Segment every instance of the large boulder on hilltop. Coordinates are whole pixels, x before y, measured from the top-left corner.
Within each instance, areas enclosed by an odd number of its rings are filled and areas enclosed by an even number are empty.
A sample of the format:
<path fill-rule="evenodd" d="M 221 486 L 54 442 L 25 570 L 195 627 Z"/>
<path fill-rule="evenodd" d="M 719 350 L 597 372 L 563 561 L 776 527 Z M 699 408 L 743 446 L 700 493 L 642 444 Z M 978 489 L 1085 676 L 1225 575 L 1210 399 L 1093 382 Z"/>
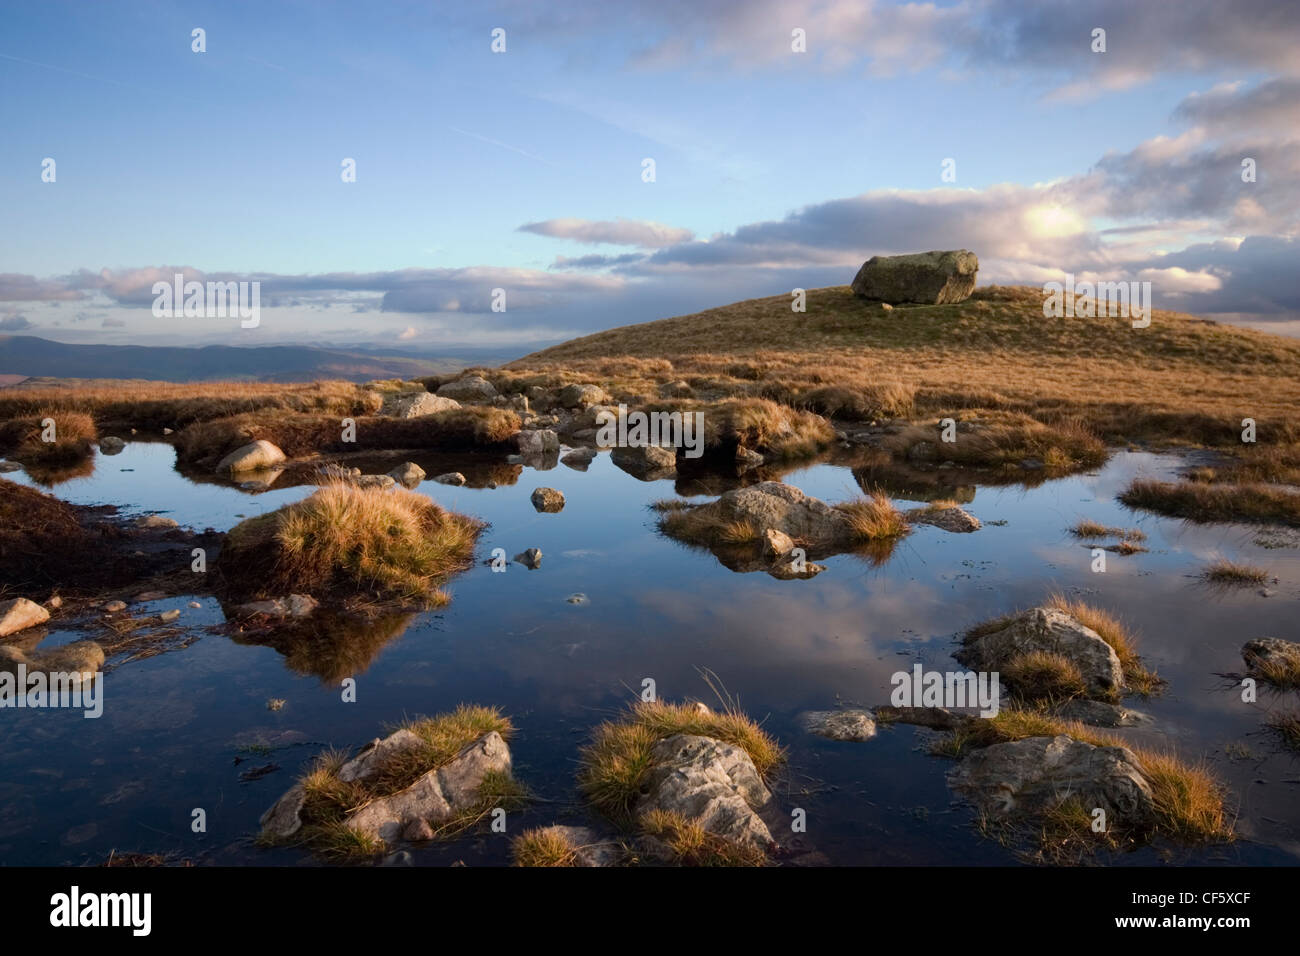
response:
<path fill-rule="evenodd" d="M 775 842 L 767 825 L 756 811 L 770 801 L 770 795 L 749 755 L 740 747 L 712 738 L 686 734 L 677 734 L 658 741 L 651 749 L 651 768 L 635 809 L 638 816 L 654 809 L 679 815 L 709 832 L 740 843 L 767 846 Z"/>
<path fill-rule="evenodd" d="M 480 376 L 468 376 L 442 385 L 437 391 L 437 396 L 463 402 L 477 403 L 490 402 L 498 396 L 498 391 L 490 382 Z"/>
<path fill-rule="evenodd" d="M 270 441 L 259 439 L 231 452 L 221 459 L 216 468 L 217 474 L 232 474 L 269 469 L 286 460 L 285 454 Z"/>
<path fill-rule="evenodd" d="M 951 250 L 892 256 L 874 256 L 862 265 L 852 283 L 852 290 L 859 297 L 895 304 L 910 303 L 937 305 L 957 303 L 967 298 L 974 289 L 978 263 L 976 255 L 968 250 Z"/>
<path fill-rule="evenodd" d="M 1046 607 L 1036 607 L 1014 615 L 999 629 L 969 637 L 964 646 L 955 656 L 968 667 L 989 672 L 1004 670 L 1014 658 L 1029 652 L 1042 651 L 1062 655 L 1077 666 L 1084 680 L 1089 697 L 1111 698 L 1119 694 L 1124 688 L 1122 666 L 1115 651 L 1098 633 L 1062 611 Z"/>
<path fill-rule="evenodd" d="M 1037 815 L 1069 799 L 1078 801 L 1089 814 L 1097 807 L 1105 811 L 1108 829 L 1118 824 L 1125 829 L 1144 830 L 1154 824 L 1154 804 L 1151 786 L 1132 752 L 1123 747 L 1099 747 L 1062 735 L 1051 737 L 1035 737 L 993 745 L 973 752 L 948 773 L 948 783 L 952 789 L 970 801 L 978 810 L 996 820 Z"/>

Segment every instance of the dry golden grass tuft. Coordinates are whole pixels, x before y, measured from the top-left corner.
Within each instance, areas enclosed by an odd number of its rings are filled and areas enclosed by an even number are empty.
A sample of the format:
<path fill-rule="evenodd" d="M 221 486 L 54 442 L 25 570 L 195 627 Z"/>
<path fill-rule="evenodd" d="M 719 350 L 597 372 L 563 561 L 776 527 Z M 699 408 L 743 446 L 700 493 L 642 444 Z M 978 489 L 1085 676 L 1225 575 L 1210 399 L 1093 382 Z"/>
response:
<path fill-rule="evenodd" d="M 89 415 L 80 412 L 45 408 L 28 417 L 23 417 L 0 423 L 0 449 L 8 452 L 12 458 L 34 467 L 49 469 L 76 465 L 91 456 L 98 433 L 94 420 Z M 51 434 L 53 441 L 46 441 L 45 437 Z"/>
<path fill-rule="evenodd" d="M 1197 522 L 1273 522 L 1300 528 L 1300 492 L 1266 484 L 1228 484 L 1193 482 L 1168 482 L 1138 478 L 1120 496 L 1120 500 L 1130 507 Z"/>
<path fill-rule="evenodd" d="M 1210 584 L 1228 587 L 1241 587 L 1262 585 L 1269 581 L 1269 573 L 1262 568 L 1247 564 L 1226 559 L 1219 559 L 1207 566 L 1201 573 L 1202 580 Z"/>
<path fill-rule="evenodd" d="M 475 519 L 443 510 L 425 496 L 399 488 L 360 488 L 348 483 L 330 482 L 302 501 L 245 521 L 231 529 L 216 564 L 232 594 L 243 597 L 265 597 L 296 593 L 345 592 L 377 599 L 440 606 L 450 599 L 437 587 L 448 575 L 469 566 L 482 524 Z"/>
<path fill-rule="evenodd" d="M 1114 651 L 1120 662 L 1127 689 L 1146 697 L 1156 692 L 1163 686 L 1164 682 L 1156 673 L 1147 669 L 1138 653 L 1136 639 L 1128 627 L 1114 614 L 1078 599 L 1070 599 L 1058 593 L 1049 596 L 1046 605 L 1069 615 L 1098 634 Z"/>

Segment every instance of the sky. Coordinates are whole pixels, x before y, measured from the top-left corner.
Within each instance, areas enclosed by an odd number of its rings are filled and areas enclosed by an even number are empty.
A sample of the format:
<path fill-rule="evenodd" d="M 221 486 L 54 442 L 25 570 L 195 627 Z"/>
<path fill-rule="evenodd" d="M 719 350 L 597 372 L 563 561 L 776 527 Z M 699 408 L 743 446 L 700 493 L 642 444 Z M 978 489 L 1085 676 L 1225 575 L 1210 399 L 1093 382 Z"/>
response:
<path fill-rule="evenodd" d="M 0 3 L 0 331 L 80 343 L 170 345 L 320 344 L 430 353 L 453 347 L 489 347 L 517 354 L 577 335 L 803 288 L 846 284 L 869 256 L 966 247 L 980 256 L 979 284 L 1034 284 L 1065 278 L 1151 281 L 1154 306 L 1300 336 L 1300 4 L 1290 0 L 892 3 L 876 0 L 598 0 L 503 2 L 48 2 Z M 260 282 L 261 318 L 254 329 L 228 317 L 154 316 L 154 282 L 186 279 Z"/>

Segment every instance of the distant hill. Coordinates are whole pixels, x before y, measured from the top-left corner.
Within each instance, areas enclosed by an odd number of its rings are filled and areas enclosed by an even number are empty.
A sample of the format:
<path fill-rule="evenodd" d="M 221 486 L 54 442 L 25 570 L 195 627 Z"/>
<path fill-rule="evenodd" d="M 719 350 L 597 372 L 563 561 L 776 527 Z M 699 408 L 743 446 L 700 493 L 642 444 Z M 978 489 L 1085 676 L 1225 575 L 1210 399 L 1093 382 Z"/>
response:
<path fill-rule="evenodd" d="M 196 382 L 217 380 L 287 382 L 338 379 L 357 381 L 385 378 L 411 378 L 458 370 L 470 364 L 496 365 L 506 356 L 480 349 L 449 349 L 445 356 L 400 356 L 362 350 L 337 350 L 304 346 L 233 347 L 229 346 L 175 347 L 64 344 L 32 336 L 0 336 L 0 384 L 11 384 L 12 378 L 38 377 Z"/>

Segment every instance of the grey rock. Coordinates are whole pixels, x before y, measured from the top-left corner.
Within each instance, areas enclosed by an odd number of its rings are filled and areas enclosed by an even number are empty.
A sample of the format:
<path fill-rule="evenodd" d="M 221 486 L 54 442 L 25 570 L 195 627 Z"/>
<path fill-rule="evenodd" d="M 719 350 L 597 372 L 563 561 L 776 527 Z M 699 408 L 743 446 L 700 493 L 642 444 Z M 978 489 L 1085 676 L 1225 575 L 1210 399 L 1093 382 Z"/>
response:
<path fill-rule="evenodd" d="M 1034 737 L 990 746 L 967 755 L 947 776 L 950 787 L 970 801 L 975 807 L 997 820 L 1038 814 L 1070 798 L 1078 801 L 1089 813 L 1098 808 L 1105 811 L 1109 828 L 1118 825 L 1138 830 L 1149 828 L 1155 818 L 1151 786 L 1130 750 L 1122 747 L 1099 747 L 1061 735 L 1054 737 Z"/>
<path fill-rule="evenodd" d="M 218 474 L 234 474 L 251 471 L 266 470 L 286 460 L 284 453 L 271 442 L 259 439 L 233 451 L 220 460 L 216 468 Z"/>
<path fill-rule="evenodd" d="M 368 783 L 377 778 L 384 766 L 384 762 L 396 756 L 409 752 L 419 750 L 424 744 L 422 739 L 410 730 L 400 729 L 384 738 L 376 738 L 362 748 L 351 758 L 341 766 L 337 773 L 339 780 L 346 782 Z"/>
<path fill-rule="evenodd" d="M 1147 716 L 1112 703 L 1078 698 L 1073 698 L 1056 708 L 1055 714 L 1064 719 L 1075 720 L 1088 725 L 1109 728 L 1116 728 L 1134 726 L 1151 720 Z"/>
<path fill-rule="evenodd" d="M 48 621 L 50 616 L 46 608 L 26 598 L 19 597 L 0 602 L 0 638 L 2 638 Z"/>
<path fill-rule="evenodd" d="M 643 794 L 636 801 L 637 814 L 656 809 L 677 814 L 713 833 L 738 842 L 766 846 L 775 843 L 770 830 L 756 811 L 768 803 L 770 795 L 748 754 L 741 748 L 712 738 L 678 733 L 659 741 L 651 748 L 652 765 L 647 775 Z"/>
<path fill-rule="evenodd" d="M 443 473 L 437 476 L 433 480 L 437 483 L 453 486 L 463 486 L 466 482 L 466 477 L 460 472 Z"/>
<path fill-rule="evenodd" d="M 546 513 L 556 513 L 562 511 L 565 505 L 565 498 L 562 492 L 556 489 L 547 487 L 542 487 L 534 490 L 530 496 L 530 500 L 537 512 Z"/>
<path fill-rule="evenodd" d="M 138 516 L 134 523 L 136 527 L 143 529 L 173 529 L 179 527 L 179 523 L 173 519 L 162 515 L 154 514 Z"/>
<path fill-rule="evenodd" d="M 126 443 L 123 439 L 113 436 L 105 436 L 99 439 L 99 449 L 102 454 L 107 455 L 115 455 L 120 453 L 124 450 Z"/>
<path fill-rule="evenodd" d="M 955 506 L 941 509 L 931 508 L 918 508 L 907 511 L 905 515 L 910 523 L 936 526 L 945 531 L 956 533 L 968 533 L 979 530 L 982 526 L 979 520 L 960 507 Z"/>
<path fill-rule="evenodd" d="M 460 403 L 453 398 L 441 394 L 437 395 L 427 392 L 391 396 L 378 413 L 385 416 L 406 419 L 421 417 L 461 408 Z"/>
<path fill-rule="evenodd" d="M 365 489 L 376 489 L 385 490 L 394 486 L 396 483 L 395 479 L 390 475 L 385 474 L 383 475 L 362 475 L 352 481 L 357 487 Z"/>
<path fill-rule="evenodd" d="M 913 303 L 932 305 L 952 304 L 965 300 L 974 289 L 979 265 L 977 257 L 967 250 L 949 250 L 894 256 L 874 256 L 862 265 L 852 282 L 852 290 L 857 296 L 892 304 Z"/>
<path fill-rule="evenodd" d="M 530 570 L 539 568 L 542 560 L 542 553 L 540 549 L 535 547 L 526 549 L 523 553 L 515 555 L 514 561 L 522 564 Z"/>
<path fill-rule="evenodd" d="M 598 452 L 593 448 L 579 448 L 564 454 L 560 459 L 561 463 L 575 470 L 586 471 Z"/>
<path fill-rule="evenodd" d="M 388 476 L 392 478 L 398 483 L 409 489 L 415 488 L 426 476 L 426 472 L 417 464 L 407 461 L 388 472 Z"/>
<path fill-rule="evenodd" d="M 235 613 L 241 617 L 250 617 L 256 615 L 263 615 L 282 620 L 299 620 L 309 616 L 319 607 L 319 602 L 309 595 L 299 594 L 291 594 L 286 597 L 282 597 L 242 604 L 235 607 Z"/>
<path fill-rule="evenodd" d="M 654 480 L 676 475 L 676 449 L 652 445 L 633 447 L 614 447 L 611 452 L 611 461 L 622 470 L 643 480 Z"/>
<path fill-rule="evenodd" d="M 1060 654 L 1073 662 L 1082 674 L 1090 697 L 1111 697 L 1124 689 L 1122 669 L 1115 651 L 1094 631 L 1067 614 L 1054 608 L 1036 607 L 1017 614 L 1000 630 L 968 640 L 957 656 L 960 661 L 979 670 L 1000 671 L 1018 654 L 1036 651 L 1045 651 Z"/>
<path fill-rule="evenodd" d="M 557 395 L 557 403 L 566 408 L 583 408 L 593 405 L 607 405 L 611 400 L 609 395 L 600 387 L 590 384 L 571 384 L 560 389 Z"/>
<path fill-rule="evenodd" d="M 559 453 L 560 445 L 559 438 L 556 432 L 550 429 L 534 429 L 532 430 L 522 430 L 515 435 L 515 442 L 520 454 L 525 458 L 536 457 L 543 457 Z"/>
<path fill-rule="evenodd" d="M 481 403 L 490 402 L 499 395 L 496 387 L 480 376 L 468 376 L 458 380 L 444 384 L 437 391 L 437 396 L 453 399 L 459 402 Z"/>

